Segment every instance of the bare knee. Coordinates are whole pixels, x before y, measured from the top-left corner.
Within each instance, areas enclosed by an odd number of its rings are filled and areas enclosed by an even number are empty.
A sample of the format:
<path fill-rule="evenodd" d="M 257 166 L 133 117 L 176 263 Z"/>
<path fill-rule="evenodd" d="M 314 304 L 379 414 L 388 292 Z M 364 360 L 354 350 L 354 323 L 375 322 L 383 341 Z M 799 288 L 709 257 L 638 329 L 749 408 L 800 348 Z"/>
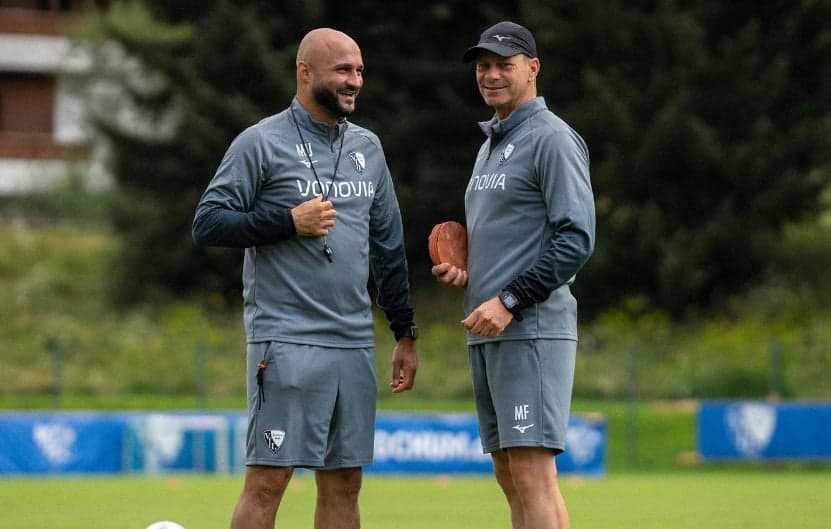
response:
<path fill-rule="evenodd" d="M 350 498 L 356 501 L 360 492 L 362 484 L 362 468 L 348 468 L 346 469 L 341 469 L 325 471 L 321 470 L 316 472 L 316 480 L 318 493 L 318 497 L 322 499 L 333 498 Z"/>
<path fill-rule="evenodd" d="M 550 489 L 557 486 L 557 475 L 552 452 L 546 449 L 536 449 L 524 448 L 522 449 L 511 449 L 509 456 L 509 470 L 513 485 L 522 495 L 529 491 L 536 492 L 546 492 Z"/>
<path fill-rule="evenodd" d="M 276 513 L 292 474 L 293 469 L 289 467 L 283 468 L 259 466 L 251 466 L 246 469 L 245 480 L 242 493 L 233 514 L 231 524 L 232 529 L 247 529 L 263 527 L 273 527 Z"/>
<path fill-rule="evenodd" d="M 249 501 L 265 505 L 270 505 L 279 502 L 283 495 L 287 487 L 293 473 L 293 469 L 289 467 L 256 467 L 252 466 L 247 468 L 243 493 Z"/>
<path fill-rule="evenodd" d="M 497 482 L 506 493 L 513 490 L 513 479 L 511 471 L 510 462 L 507 452 L 495 452 L 490 455 L 492 455 L 494 474 Z"/>

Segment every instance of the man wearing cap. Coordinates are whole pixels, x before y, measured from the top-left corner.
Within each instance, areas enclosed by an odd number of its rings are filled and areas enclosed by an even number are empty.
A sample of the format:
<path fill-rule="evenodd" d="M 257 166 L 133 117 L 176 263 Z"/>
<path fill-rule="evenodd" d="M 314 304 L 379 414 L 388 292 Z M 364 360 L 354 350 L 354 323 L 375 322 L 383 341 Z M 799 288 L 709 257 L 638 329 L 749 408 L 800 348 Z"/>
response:
<path fill-rule="evenodd" d="M 582 138 L 566 123 L 548 109 L 543 98 L 537 96 L 536 79 L 541 70 L 534 37 L 526 27 L 505 20 L 485 30 L 476 45 L 464 52 L 464 62 L 475 62 L 476 81 L 484 102 L 496 112 L 490 120 L 479 124 L 486 138 L 478 153 L 464 197 L 468 235 L 468 271 L 443 262 L 431 270 L 441 283 L 466 288 L 464 326 L 468 331 L 469 358 L 483 450 L 492 455 L 495 476 L 509 504 L 513 529 L 569 528 L 568 514 L 557 480 L 555 456 L 564 451 L 570 407 L 577 342 L 577 308 L 569 286 L 593 252 L 595 236 L 595 210 L 589 174 L 589 152 Z"/>

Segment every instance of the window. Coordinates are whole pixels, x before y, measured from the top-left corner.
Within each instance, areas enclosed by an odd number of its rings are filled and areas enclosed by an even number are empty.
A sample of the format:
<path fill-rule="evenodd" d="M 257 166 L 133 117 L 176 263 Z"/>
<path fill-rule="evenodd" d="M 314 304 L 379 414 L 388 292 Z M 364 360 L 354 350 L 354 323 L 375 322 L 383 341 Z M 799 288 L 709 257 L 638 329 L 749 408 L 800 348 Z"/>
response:
<path fill-rule="evenodd" d="M 52 158 L 61 157 L 64 149 L 55 143 L 53 128 L 54 91 L 55 87 L 53 78 L 45 75 L 2 72 L 0 76 L 0 158 Z"/>
<path fill-rule="evenodd" d="M 20 73 L 0 73 L 0 134 L 52 134 L 53 122 L 54 81 L 51 77 L 43 75 Z"/>

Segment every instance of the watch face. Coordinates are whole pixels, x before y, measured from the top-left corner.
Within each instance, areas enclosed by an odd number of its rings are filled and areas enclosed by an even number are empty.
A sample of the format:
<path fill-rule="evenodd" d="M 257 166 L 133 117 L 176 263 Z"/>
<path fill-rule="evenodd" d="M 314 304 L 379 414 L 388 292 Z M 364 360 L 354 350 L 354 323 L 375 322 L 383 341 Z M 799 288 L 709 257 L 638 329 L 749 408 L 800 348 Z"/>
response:
<path fill-rule="evenodd" d="M 504 292 L 500 297 L 500 298 L 508 309 L 512 309 L 514 307 L 519 303 L 512 293 L 508 292 Z"/>

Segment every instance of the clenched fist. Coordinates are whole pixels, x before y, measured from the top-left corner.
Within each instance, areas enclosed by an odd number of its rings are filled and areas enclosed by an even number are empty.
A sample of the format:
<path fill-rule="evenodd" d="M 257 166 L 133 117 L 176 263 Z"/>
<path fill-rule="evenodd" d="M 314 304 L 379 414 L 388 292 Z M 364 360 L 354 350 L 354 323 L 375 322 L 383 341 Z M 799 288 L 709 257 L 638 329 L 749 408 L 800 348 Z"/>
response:
<path fill-rule="evenodd" d="M 501 301 L 497 296 L 484 302 L 470 313 L 461 323 L 467 329 L 481 336 L 491 338 L 500 335 L 513 319 L 513 314 L 507 310 Z"/>
<path fill-rule="evenodd" d="M 322 196 L 317 196 L 307 201 L 303 202 L 291 210 L 292 218 L 298 235 L 308 237 L 316 237 L 327 236 L 330 230 L 334 225 L 337 214 L 331 201 L 324 201 Z"/>

